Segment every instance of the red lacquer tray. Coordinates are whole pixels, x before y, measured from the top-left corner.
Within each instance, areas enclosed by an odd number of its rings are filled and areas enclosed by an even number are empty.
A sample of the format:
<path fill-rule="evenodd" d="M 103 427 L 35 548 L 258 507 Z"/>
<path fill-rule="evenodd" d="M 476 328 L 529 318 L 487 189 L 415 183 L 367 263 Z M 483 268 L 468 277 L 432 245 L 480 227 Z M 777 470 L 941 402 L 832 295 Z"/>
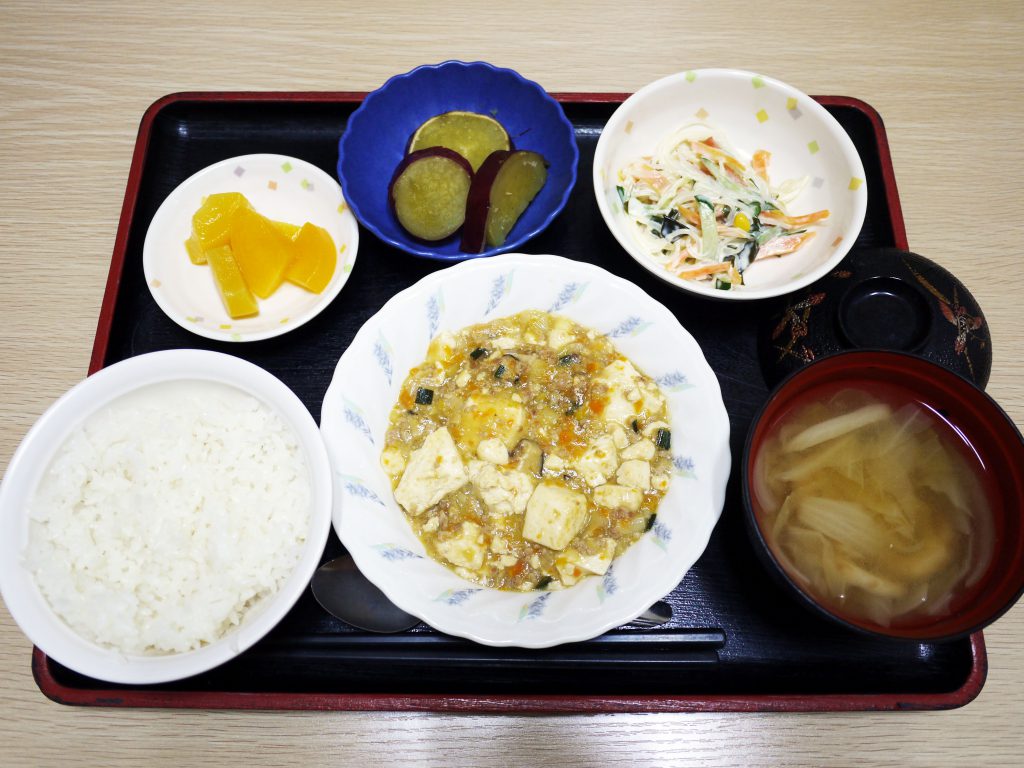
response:
<path fill-rule="evenodd" d="M 158 686 L 118 686 L 82 677 L 35 650 L 32 669 L 42 693 L 59 703 L 94 706 L 338 710 L 428 710 L 506 712 L 714 711 L 806 711 L 944 709 L 965 705 L 981 691 L 988 667 L 982 633 L 952 643 L 913 645 L 855 636 L 825 623 L 796 605 L 760 571 L 744 532 L 735 467 L 723 515 L 705 554 L 666 600 L 673 606 L 673 620 L 654 631 L 628 625 L 593 641 L 538 651 L 488 648 L 438 634 L 424 625 L 396 636 L 366 635 L 326 615 L 308 592 L 269 637 L 230 663 L 195 678 Z M 144 236 L 157 207 L 179 183 L 203 167 L 229 157 L 262 151 L 301 157 L 334 175 L 339 136 L 365 93 L 192 93 L 171 95 L 155 103 L 143 117 L 131 167 L 89 372 L 136 354 L 177 347 L 210 348 L 245 357 L 276 374 L 298 394 L 316 418 L 337 359 L 362 323 L 394 294 L 440 266 L 388 248 L 364 230 L 355 269 L 340 296 L 316 319 L 279 339 L 245 344 L 219 344 L 190 334 L 164 317 L 146 289 L 141 267 Z M 580 152 L 579 181 L 566 208 L 550 228 L 523 249 L 594 262 L 637 283 L 671 310 L 700 343 L 721 384 L 731 422 L 733 455 L 738 457 L 751 419 L 769 393 L 758 364 L 756 331 L 779 307 L 771 302 L 711 302 L 678 293 L 640 268 L 615 243 L 600 218 L 588 180 L 596 139 L 625 94 L 556 94 L 575 129 Z M 885 132 L 880 116 L 863 101 L 842 97 L 816 97 L 850 134 L 864 162 L 869 192 L 868 213 L 856 247 L 908 246 Z M 323 559 L 335 557 L 342 547 L 332 533 Z"/>

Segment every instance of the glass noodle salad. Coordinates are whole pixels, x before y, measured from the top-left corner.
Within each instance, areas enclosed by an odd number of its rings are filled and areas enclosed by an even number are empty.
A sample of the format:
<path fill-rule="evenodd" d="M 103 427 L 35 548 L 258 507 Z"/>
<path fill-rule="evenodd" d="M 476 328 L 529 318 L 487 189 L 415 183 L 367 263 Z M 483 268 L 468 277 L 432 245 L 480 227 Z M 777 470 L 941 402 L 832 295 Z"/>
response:
<path fill-rule="evenodd" d="M 755 259 L 784 256 L 798 250 L 816 235 L 811 227 L 829 216 L 828 209 L 798 216 L 788 215 L 786 208 L 803 190 L 809 178 L 792 179 L 773 186 L 768 177 L 769 151 L 756 150 L 748 166 L 741 161 L 722 135 L 703 123 L 687 124 L 661 141 L 652 156 L 637 159 L 619 171 L 617 191 L 627 216 L 636 223 L 635 233 L 648 252 L 663 268 L 684 279 L 714 281 L 715 288 L 726 290 L 743 285 L 743 273 Z"/>

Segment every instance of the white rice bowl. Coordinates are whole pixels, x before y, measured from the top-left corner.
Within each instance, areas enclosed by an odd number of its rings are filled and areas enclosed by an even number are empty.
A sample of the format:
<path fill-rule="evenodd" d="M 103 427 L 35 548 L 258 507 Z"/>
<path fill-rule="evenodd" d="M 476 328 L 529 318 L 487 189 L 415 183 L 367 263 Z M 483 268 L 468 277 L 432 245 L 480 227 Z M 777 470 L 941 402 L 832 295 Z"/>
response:
<path fill-rule="evenodd" d="M 232 356 L 194 350 L 177 350 L 140 356 L 104 369 L 72 389 L 43 415 L 16 451 L 0 489 L 0 590 L 14 618 L 34 643 L 59 663 L 90 677 L 121 683 L 155 683 L 187 677 L 219 665 L 257 642 L 285 615 L 308 584 L 323 551 L 330 524 L 331 484 L 326 452 L 310 413 L 286 386 L 264 370 Z"/>

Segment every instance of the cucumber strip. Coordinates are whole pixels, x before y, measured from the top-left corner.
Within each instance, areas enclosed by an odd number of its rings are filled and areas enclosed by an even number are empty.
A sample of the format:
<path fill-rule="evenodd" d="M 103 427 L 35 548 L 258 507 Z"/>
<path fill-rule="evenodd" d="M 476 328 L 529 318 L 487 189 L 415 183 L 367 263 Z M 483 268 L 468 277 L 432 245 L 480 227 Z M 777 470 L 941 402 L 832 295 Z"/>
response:
<path fill-rule="evenodd" d="M 718 245 L 719 241 L 713 203 L 702 195 L 696 195 L 701 226 L 702 246 L 702 256 L 705 260 L 716 261 Z"/>

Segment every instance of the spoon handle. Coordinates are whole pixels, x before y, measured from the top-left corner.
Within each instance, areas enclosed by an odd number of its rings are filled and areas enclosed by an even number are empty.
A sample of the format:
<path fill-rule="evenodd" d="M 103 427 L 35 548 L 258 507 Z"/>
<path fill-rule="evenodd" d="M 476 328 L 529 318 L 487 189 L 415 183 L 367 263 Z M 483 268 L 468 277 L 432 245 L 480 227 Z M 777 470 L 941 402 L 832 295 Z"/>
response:
<path fill-rule="evenodd" d="M 636 625 L 644 627 L 653 627 L 660 626 L 671 620 L 672 616 L 672 609 L 671 605 L 664 601 L 658 601 L 630 623 Z"/>

